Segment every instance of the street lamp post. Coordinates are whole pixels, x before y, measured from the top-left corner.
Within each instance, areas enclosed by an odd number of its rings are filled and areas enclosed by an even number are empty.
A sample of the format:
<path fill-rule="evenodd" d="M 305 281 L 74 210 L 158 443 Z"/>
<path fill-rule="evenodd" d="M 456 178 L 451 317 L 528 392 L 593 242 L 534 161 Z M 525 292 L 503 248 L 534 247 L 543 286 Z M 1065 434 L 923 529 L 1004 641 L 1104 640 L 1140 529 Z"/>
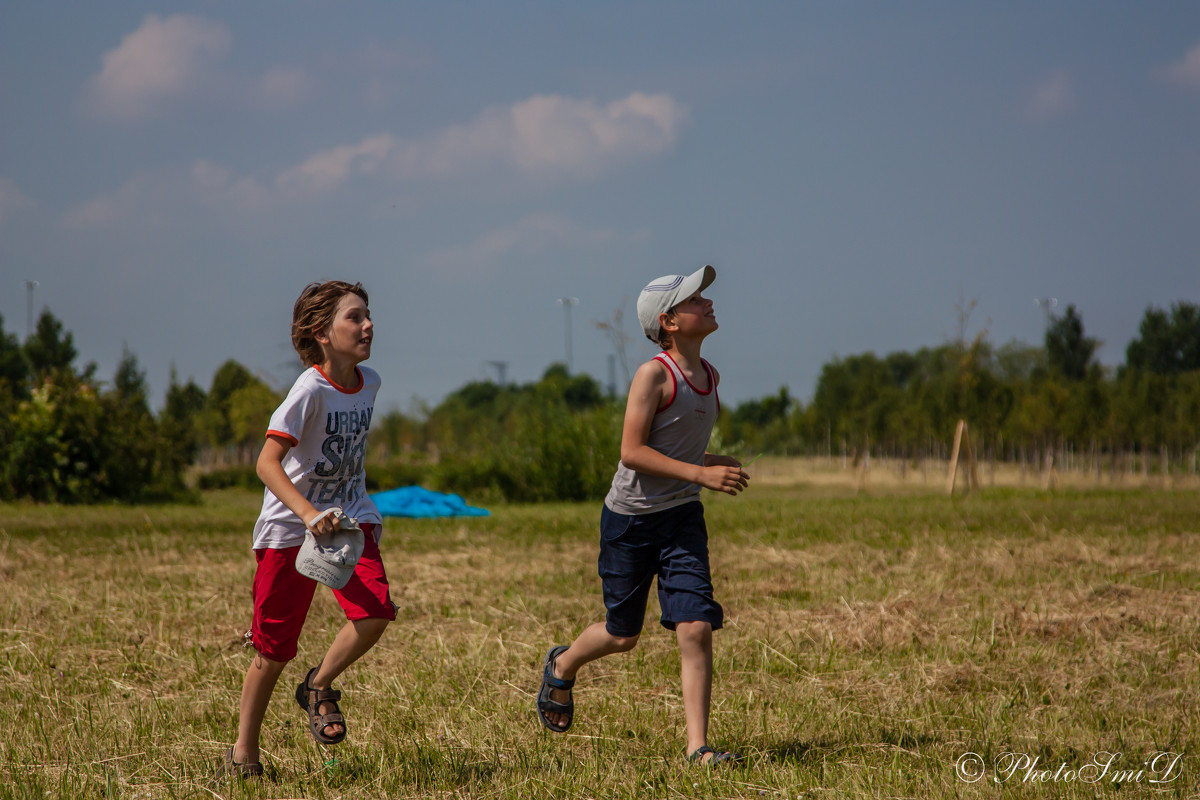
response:
<path fill-rule="evenodd" d="M 562 306 L 564 310 L 565 320 L 565 330 L 566 352 L 567 365 L 568 373 L 573 372 L 572 340 L 571 319 L 571 308 L 579 303 L 578 297 L 562 297 L 557 299 L 558 304 Z"/>

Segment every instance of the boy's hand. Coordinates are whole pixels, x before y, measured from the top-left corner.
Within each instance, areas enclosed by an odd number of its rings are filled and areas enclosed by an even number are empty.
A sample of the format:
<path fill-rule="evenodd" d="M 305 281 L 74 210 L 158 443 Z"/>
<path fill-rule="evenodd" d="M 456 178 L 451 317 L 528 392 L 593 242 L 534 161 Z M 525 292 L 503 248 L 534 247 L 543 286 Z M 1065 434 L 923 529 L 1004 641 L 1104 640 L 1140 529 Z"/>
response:
<path fill-rule="evenodd" d="M 322 512 L 316 513 L 306 522 L 306 528 L 311 531 L 314 535 L 321 536 L 330 534 L 338 530 L 340 509 L 331 508 Z"/>
<path fill-rule="evenodd" d="M 742 463 L 738 460 L 730 456 L 714 454 L 705 452 L 704 457 L 704 466 L 720 466 L 743 467 Z"/>
<path fill-rule="evenodd" d="M 747 473 L 742 470 L 736 460 L 725 456 L 710 456 L 705 458 L 708 466 L 701 468 L 699 484 L 705 488 L 726 493 L 735 496 L 746 488 L 750 477 Z M 715 463 L 717 459 L 721 459 L 723 463 Z"/>

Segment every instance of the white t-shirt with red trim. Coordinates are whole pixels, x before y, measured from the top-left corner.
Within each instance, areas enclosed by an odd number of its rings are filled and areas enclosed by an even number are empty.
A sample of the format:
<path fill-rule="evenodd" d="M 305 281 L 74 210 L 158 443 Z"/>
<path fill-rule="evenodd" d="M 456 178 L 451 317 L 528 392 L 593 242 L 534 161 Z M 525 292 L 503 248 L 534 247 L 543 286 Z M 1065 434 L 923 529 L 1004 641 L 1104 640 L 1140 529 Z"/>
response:
<path fill-rule="evenodd" d="M 367 440 L 373 417 L 373 408 L 380 381 L 378 373 L 367 367 L 357 366 L 358 386 L 351 388 L 339 386 L 327 377 L 319 367 L 313 366 L 304 371 L 297 379 L 283 402 L 272 415 L 266 434 L 280 436 L 293 444 L 281 463 L 292 484 L 319 510 L 337 506 L 361 523 L 382 524 L 381 515 L 366 491 L 365 460 Z M 262 509 L 254 529 L 253 549 L 278 549 L 301 545 L 305 531 L 305 524 L 267 488 Z"/>

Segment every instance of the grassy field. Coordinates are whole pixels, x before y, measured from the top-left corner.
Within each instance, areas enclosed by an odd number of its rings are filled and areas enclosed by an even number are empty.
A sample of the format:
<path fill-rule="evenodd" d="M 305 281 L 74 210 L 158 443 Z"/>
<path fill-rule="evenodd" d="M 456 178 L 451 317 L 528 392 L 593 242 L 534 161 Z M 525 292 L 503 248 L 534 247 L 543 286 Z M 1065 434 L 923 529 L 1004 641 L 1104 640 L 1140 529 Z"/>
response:
<path fill-rule="evenodd" d="M 257 787 L 210 782 L 216 761 L 235 736 L 237 696 L 250 653 L 240 645 L 250 616 L 250 532 L 260 497 L 248 491 L 210 494 L 199 507 L 0 507 L 0 798 L 302 798 L 492 797 L 496 798 L 1200 797 L 1200 493 L 1194 490 L 993 488 L 951 501 L 940 484 L 858 492 L 771 465 L 775 475 L 739 498 L 706 497 L 715 578 L 728 623 L 717 635 L 712 742 L 749 755 L 743 769 L 705 772 L 685 764 L 675 640 L 651 618 L 638 650 L 596 663 L 580 674 L 575 727 L 563 737 L 544 732 L 532 710 L 540 663 L 549 646 L 566 642 L 603 612 L 595 569 L 598 505 L 496 506 L 488 519 L 389 522 L 382 548 L 401 613 L 382 643 L 340 681 L 351 737 L 333 751 L 315 746 L 290 691 L 323 652 L 340 622 L 336 604 L 323 592 L 311 611 L 298 658 L 285 673 L 264 725 L 264 757 L 271 779 Z"/>

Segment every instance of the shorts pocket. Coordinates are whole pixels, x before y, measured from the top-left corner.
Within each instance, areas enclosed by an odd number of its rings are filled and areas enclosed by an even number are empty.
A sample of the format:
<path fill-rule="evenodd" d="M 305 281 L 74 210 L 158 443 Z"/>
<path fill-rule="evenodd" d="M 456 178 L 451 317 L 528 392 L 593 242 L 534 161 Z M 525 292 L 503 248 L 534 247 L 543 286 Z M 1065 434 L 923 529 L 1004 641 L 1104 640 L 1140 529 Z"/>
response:
<path fill-rule="evenodd" d="M 635 516 L 622 514 L 613 511 L 606 506 L 604 506 L 601 517 L 601 542 L 614 542 L 619 540 L 627 534 L 633 526 L 636 520 Z"/>

